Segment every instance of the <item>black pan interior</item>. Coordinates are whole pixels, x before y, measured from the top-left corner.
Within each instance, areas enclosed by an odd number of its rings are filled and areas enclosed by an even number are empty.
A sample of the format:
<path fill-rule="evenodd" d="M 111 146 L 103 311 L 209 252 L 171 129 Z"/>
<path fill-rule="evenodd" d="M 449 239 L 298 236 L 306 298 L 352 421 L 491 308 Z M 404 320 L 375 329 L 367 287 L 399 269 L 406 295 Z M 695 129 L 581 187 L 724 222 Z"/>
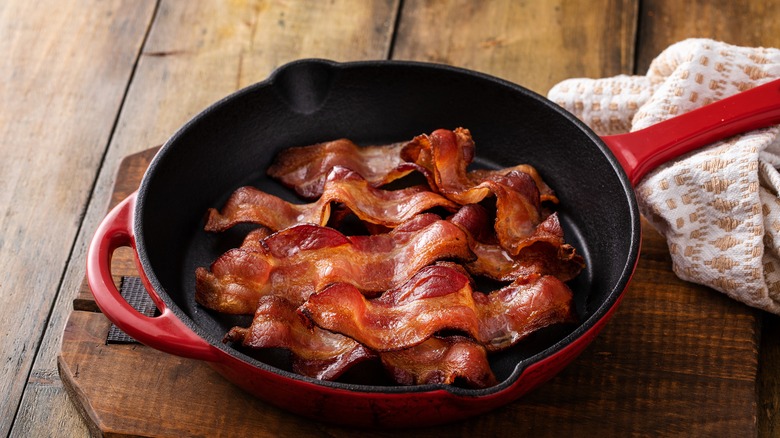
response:
<path fill-rule="evenodd" d="M 528 363 L 550 354 L 581 334 L 604 314 L 624 288 L 636 260 L 639 237 L 639 218 L 630 183 L 596 135 L 554 104 L 522 87 L 488 76 L 439 65 L 388 61 L 343 63 L 306 59 L 282 67 L 270 78 L 218 102 L 193 119 L 169 140 L 150 166 L 139 191 L 135 228 L 139 255 L 152 284 L 178 316 L 211 343 L 262 368 L 267 366 L 221 343 L 222 335 L 234 324 L 249 325 L 249 318 L 227 318 L 203 309 L 194 302 L 194 269 L 208 265 L 229 247 L 239 245 L 244 229 L 214 237 L 202 231 L 204 215 L 208 207 L 220 207 L 234 189 L 248 183 L 293 201 L 291 193 L 265 176 L 265 170 L 280 149 L 346 137 L 362 145 L 398 142 L 441 128 L 470 128 L 477 147 L 477 166 L 502 168 L 520 163 L 533 164 L 561 199 L 558 209 L 569 241 L 585 256 L 588 267 L 572 284 L 582 325 L 549 330 L 490 360 L 495 373 L 505 386 Z"/>

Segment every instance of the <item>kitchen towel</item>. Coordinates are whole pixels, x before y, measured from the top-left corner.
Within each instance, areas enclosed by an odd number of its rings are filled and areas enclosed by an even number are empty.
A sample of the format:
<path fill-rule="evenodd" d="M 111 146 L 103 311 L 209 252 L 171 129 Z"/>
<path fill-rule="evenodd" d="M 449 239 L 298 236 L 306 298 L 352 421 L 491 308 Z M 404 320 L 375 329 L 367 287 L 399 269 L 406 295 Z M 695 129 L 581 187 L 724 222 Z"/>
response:
<path fill-rule="evenodd" d="M 674 272 L 682 279 L 708 286 L 748 305 L 780 315 L 780 172 L 780 126 L 750 132 L 712 144 L 667 163 L 649 173 L 635 188 L 641 213 L 665 237 L 672 257 Z M 574 114 L 601 136 L 635 131 L 780 77 L 780 49 L 742 47 L 707 39 L 688 39 L 670 46 L 654 59 L 645 76 L 624 75 L 598 79 L 579 78 L 566 80 L 553 87 L 548 94 L 549 98 Z"/>

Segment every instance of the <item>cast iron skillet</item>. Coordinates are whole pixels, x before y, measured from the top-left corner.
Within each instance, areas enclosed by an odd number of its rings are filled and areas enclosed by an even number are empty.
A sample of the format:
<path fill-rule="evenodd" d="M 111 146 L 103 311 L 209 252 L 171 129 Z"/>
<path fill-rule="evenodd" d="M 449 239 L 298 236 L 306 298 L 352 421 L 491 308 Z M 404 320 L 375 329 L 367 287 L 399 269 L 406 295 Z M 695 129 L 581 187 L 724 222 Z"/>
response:
<path fill-rule="evenodd" d="M 206 361 L 230 381 L 266 401 L 310 418 L 356 426 L 402 427 L 432 425 L 476 415 L 514 400 L 556 374 L 584 349 L 599 332 L 616 307 L 637 263 L 640 243 L 640 221 L 633 187 L 649 169 L 696 147 L 750 129 L 780 123 L 780 85 L 776 82 L 652 128 L 646 132 L 602 139 L 560 107 L 525 88 L 484 74 L 441 65 L 389 61 L 338 63 L 321 60 L 302 60 L 280 67 L 269 79 L 240 91 L 212 105 L 176 132 L 155 157 L 138 190 L 110 212 L 98 229 L 88 254 L 88 279 L 98 306 L 111 321 L 138 341 L 165 352 Z M 241 235 L 214 236 L 202 231 L 206 208 L 221 206 L 233 190 L 247 183 L 292 200 L 291 193 L 266 177 L 264 172 L 279 149 L 345 137 L 363 145 L 399 142 L 441 128 L 454 129 L 461 126 L 470 129 L 477 146 L 476 166 L 496 168 L 525 163 L 534 165 L 560 198 L 559 212 L 567 238 L 586 259 L 587 269 L 571 283 L 581 324 L 546 330 L 508 351 L 491 357 L 491 365 L 500 382 L 496 387 L 478 390 L 436 385 L 404 387 L 365 382 L 359 369 L 343 381 L 323 382 L 287 372 L 283 355 L 269 355 L 259 359 L 221 342 L 224 333 L 235 324 L 249 325 L 249 319 L 223 317 L 198 306 L 194 301 L 194 268 L 208 265 L 230 246 L 238 245 Z M 137 313 L 119 294 L 110 277 L 110 257 L 121 245 L 134 247 L 141 276 L 161 315 L 151 318 Z"/>

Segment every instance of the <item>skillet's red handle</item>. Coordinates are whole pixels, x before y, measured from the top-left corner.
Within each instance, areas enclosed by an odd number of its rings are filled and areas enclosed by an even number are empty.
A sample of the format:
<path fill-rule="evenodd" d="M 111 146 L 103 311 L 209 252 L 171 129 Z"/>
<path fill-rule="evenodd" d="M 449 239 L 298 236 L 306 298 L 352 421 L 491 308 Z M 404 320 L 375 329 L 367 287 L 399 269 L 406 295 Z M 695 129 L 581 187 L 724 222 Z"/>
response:
<path fill-rule="evenodd" d="M 602 137 L 628 175 L 632 185 L 636 186 L 647 173 L 666 162 L 696 149 L 729 137 L 752 130 L 780 124 L 780 78 L 716 102 L 635 132 Z"/>
<path fill-rule="evenodd" d="M 96 302 L 103 313 L 118 327 L 134 339 L 153 348 L 179 356 L 210 361 L 217 361 L 216 349 L 184 324 L 165 304 L 150 286 L 148 280 L 139 265 L 139 272 L 148 293 L 160 311 L 160 315 L 156 317 L 149 317 L 140 313 L 123 298 L 115 286 L 111 274 L 111 258 L 115 250 L 126 245 L 136 251 L 135 240 L 132 230 L 133 212 L 137 193 L 132 193 L 109 213 L 98 228 L 89 248 L 87 258 L 87 278 Z"/>

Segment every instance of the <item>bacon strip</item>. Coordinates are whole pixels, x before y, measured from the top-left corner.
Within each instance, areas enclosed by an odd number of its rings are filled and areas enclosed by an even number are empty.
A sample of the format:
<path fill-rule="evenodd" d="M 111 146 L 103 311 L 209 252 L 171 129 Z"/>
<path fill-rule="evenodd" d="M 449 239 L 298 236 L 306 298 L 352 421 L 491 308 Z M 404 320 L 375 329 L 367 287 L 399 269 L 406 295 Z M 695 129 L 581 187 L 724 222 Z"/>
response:
<path fill-rule="evenodd" d="M 406 161 L 415 163 L 432 174 L 433 178 L 433 186 L 437 190 L 455 197 L 462 196 L 477 197 L 481 199 L 488 195 L 486 188 L 480 189 L 481 194 L 471 193 L 465 193 L 484 182 L 498 177 L 505 176 L 513 172 L 527 174 L 533 179 L 538 189 L 542 201 L 559 202 L 553 190 L 546 184 L 533 166 L 522 164 L 502 169 L 484 169 L 466 170 L 475 158 L 475 144 L 468 129 L 462 128 L 457 128 L 453 131 L 439 129 L 428 135 L 424 134 L 416 137 L 401 149 L 401 156 Z M 466 200 L 460 204 L 472 203 Z"/>
<path fill-rule="evenodd" d="M 433 174 L 437 190 L 448 198 L 462 205 L 476 204 L 493 195 L 496 200 L 495 231 L 501 246 L 514 256 L 523 248 L 534 241 L 532 237 L 536 227 L 542 220 L 540 188 L 530 174 L 516 170 L 505 172 L 497 172 L 483 171 L 475 174 L 467 172 L 467 166 L 474 158 L 474 143 L 468 130 L 459 128 L 454 131 L 439 129 L 428 135 L 419 135 L 402 152 L 407 159 L 414 159 L 420 165 L 429 169 Z"/>
<path fill-rule="evenodd" d="M 315 199 L 322 195 L 327 176 L 333 167 L 339 166 L 352 169 L 365 178 L 372 187 L 379 187 L 399 179 L 415 171 L 419 172 L 428 179 L 432 190 L 438 190 L 432 174 L 434 167 L 432 153 L 429 146 L 424 144 L 425 136 L 418 136 L 410 142 L 402 142 L 379 146 L 360 147 L 347 139 L 343 139 L 306 146 L 289 148 L 279 153 L 267 174 L 293 189 L 304 199 Z M 547 185 L 534 167 L 526 164 L 520 164 L 515 166 L 497 170 L 477 169 L 465 173 L 472 186 L 494 176 L 504 176 L 513 171 L 523 172 L 531 176 L 536 183 L 543 201 L 558 202 L 553 190 Z M 469 131 L 463 128 L 458 128 L 453 132 L 462 137 L 468 137 L 469 141 L 460 143 L 464 149 L 460 154 L 464 161 L 457 166 L 467 166 L 474 160 L 474 148 Z M 448 166 L 442 163 L 439 168 Z"/>
<path fill-rule="evenodd" d="M 584 267 L 584 260 L 571 245 L 565 243 L 563 232 L 556 212 L 549 215 L 536 229 L 534 233 L 529 239 L 529 243 L 514 257 L 496 242 L 496 237 L 490 225 L 487 211 L 479 204 L 470 204 L 463 207 L 448 220 L 462 228 L 470 238 L 470 245 L 477 258 L 474 260 L 463 265 L 471 275 L 483 276 L 500 281 L 510 281 L 535 275 L 553 275 L 562 281 L 569 281 L 578 275 Z"/>
<path fill-rule="evenodd" d="M 454 330 L 465 333 L 485 346 L 488 351 L 498 351 L 513 345 L 532 332 L 555 323 L 573 322 L 575 318 L 572 312 L 573 295 L 564 283 L 552 276 L 541 276 L 528 283 L 517 281 L 499 290 L 486 294 L 473 291 L 467 274 L 449 265 L 434 265 L 422 269 L 406 283 L 385 293 L 377 298 L 369 300 L 353 286 L 344 283 L 334 284 L 312 296 L 299 308 L 299 312 L 321 328 L 347 335 L 376 351 L 394 351 L 418 345 L 438 332 Z"/>
<path fill-rule="evenodd" d="M 243 346 L 253 348 L 285 348 L 293 354 L 292 368 L 293 372 L 310 377 L 326 380 L 335 380 L 353 365 L 376 356 L 375 354 L 351 338 L 315 327 L 311 329 L 305 325 L 296 312 L 297 306 L 285 298 L 277 296 L 264 296 L 259 301 L 259 305 L 249 328 L 233 327 L 225 337 L 224 342 L 240 342 Z"/>
<path fill-rule="evenodd" d="M 221 312 L 233 314 L 254 314 L 260 297 L 267 295 L 280 295 L 297 304 L 302 303 L 313 293 L 332 283 L 343 282 L 352 285 L 364 293 L 374 295 L 390 289 L 407 280 L 422 267 L 443 259 L 473 260 L 474 255 L 469 249 L 467 236 L 460 228 L 432 214 L 422 214 L 386 234 L 366 236 L 346 236 L 334 229 L 312 225 L 298 225 L 275 233 L 259 241 L 248 238 L 242 246 L 228 251 L 213 263 L 210 270 L 201 267 L 196 270 L 196 301 L 202 305 Z"/>
<path fill-rule="evenodd" d="M 510 275 L 502 280 L 507 281 L 517 279 L 526 278 L 537 275 L 552 275 L 564 282 L 574 279 L 584 269 L 585 265 L 583 257 L 577 253 L 571 245 L 564 242 L 564 235 L 557 214 L 553 213 L 538 226 L 533 236 L 529 239 L 531 243 L 521 249 L 514 259 L 514 264 Z"/>
<path fill-rule="evenodd" d="M 574 313 L 573 294 L 566 284 L 553 276 L 541 276 L 527 283 L 528 279 L 518 280 L 508 286 L 488 294 L 473 294 L 479 314 L 480 328 L 479 338 L 489 352 L 501 351 L 514 345 L 525 337 L 542 328 L 561 323 L 575 323 L 577 319 Z"/>
<path fill-rule="evenodd" d="M 467 337 L 457 336 L 442 337 L 432 337 L 413 347 L 402 350 L 381 353 L 380 357 L 383 364 L 393 378 L 396 383 L 407 385 L 438 384 L 453 384 L 460 380 L 464 382 L 465 386 L 473 388 L 483 388 L 495 385 L 497 381 L 489 365 L 485 348 Z"/>
<path fill-rule="evenodd" d="M 333 167 L 340 166 L 354 170 L 374 187 L 378 187 L 400 178 L 416 170 L 420 170 L 416 164 L 403 162 L 400 152 L 406 143 L 396 143 L 384 146 L 375 146 L 359 147 L 347 138 L 306 146 L 289 148 L 280 152 L 267 172 L 269 176 L 292 188 L 304 199 L 315 199 L 322 194 L 327 176 Z"/>
<path fill-rule="evenodd" d="M 458 270 L 435 265 L 423 268 L 401 287 L 389 290 L 376 299 L 369 301 L 353 286 L 345 283 L 334 284 L 312 296 L 298 310 L 318 326 L 347 335 L 377 351 L 389 351 L 407 348 L 419 344 L 443 328 L 459 330 L 476 337 L 478 333 L 478 323 L 471 294 L 470 279 Z"/>
<path fill-rule="evenodd" d="M 475 169 L 469 172 L 468 176 L 471 181 L 484 181 L 496 176 L 506 176 L 513 172 L 517 172 L 527 174 L 534 180 L 540 195 L 540 201 L 545 202 L 549 202 L 557 204 L 559 201 L 555 193 L 544 181 L 539 173 L 533 166 L 526 164 L 521 164 L 503 169 Z"/>
<path fill-rule="evenodd" d="M 261 299 L 252 323 L 248 328 L 234 327 L 225 335 L 224 342 L 239 342 L 242 346 L 255 349 L 272 348 L 282 348 L 292 352 L 292 371 L 298 374 L 323 380 L 335 380 L 357 363 L 376 358 L 377 354 L 351 338 L 316 327 L 308 328 L 296 312 L 296 306 L 286 299 L 276 296 L 266 296 Z M 382 353 L 379 357 L 396 383 L 407 385 L 432 384 L 452 384 L 459 380 L 469 387 L 481 388 L 493 385 L 497 382 L 490 368 L 484 347 L 465 337 L 454 336 L 445 338 L 433 337 L 416 346 L 406 350 Z"/>
<path fill-rule="evenodd" d="M 205 230 L 215 232 L 224 231 L 239 223 L 252 223 L 261 225 L 276 231 L 301 223 L 310 223 L 325 226 L 331 215 L 331 203 L 341 203 L 360 219 L 371 224 L 377 224 L 392 228 L 410 219 L 418 213 L 438 207 L 454 211 L 459 207 L 453 202 L 421 186 L 417 186 L 396 190 L 381 190 L 373 187 L 355 171 L 339 166 L 331 170 L 324 184 L 323 194 L 316 202 L 308 204 L 294 204 L 252 187 L 241 187 L 233 193 L 221 211 L 209 208 L 209 215 Z"/>
<path fill-rule="evenodd" d="M 500 170 L 482 170 L 469 172 L 467 168 L 475 156 L 475 147 L 469 131 L 463 127 L 452 131 L 441 129 L 430 134 L 417 136 L 410 142 L 402 146 L 396 144 L 391 147 L 374 147 L 365 152 L 352 143 L 323 144 L 304 147 L 313 164 L 307 166 L 305 161 L 296 161 L 293 167 L 286 152 L 272 168 L 269 174 L 273 176 L 295 174 L 302 177 L 297 182 L 308 188 L 312 179 L 319 181 L 328 169 L 324 169 L 325 164 L 352 166 L 357 173 L 366 172 L 371 176 L 365 177 L 370 185 L 395 179 L 395 168 L 405 162 L 414 164 L 426 175 L 433 190 L 461 205 L 477 203 L 488 197 L 495 196 L 497 211 L 495 229 L 501 245 L 513 256 L 518 254 L 521 249 L 534 241 L 530 238 L 543 218 L 540 206 L 541 201 L 557 202 L 555 195 L 531 166 L 522 165 Z M 360 161 L 364 154 L 373 157 L 383 156 L 382 151 L 386 157 L 379 166 L 372 166 Z M 376 172 L 378 168 L 388 173 L 384 178 Z M 316 161 L 313 157 L 328 157 Z M 297 169 L 294 173 L 289 168 Z"/>

